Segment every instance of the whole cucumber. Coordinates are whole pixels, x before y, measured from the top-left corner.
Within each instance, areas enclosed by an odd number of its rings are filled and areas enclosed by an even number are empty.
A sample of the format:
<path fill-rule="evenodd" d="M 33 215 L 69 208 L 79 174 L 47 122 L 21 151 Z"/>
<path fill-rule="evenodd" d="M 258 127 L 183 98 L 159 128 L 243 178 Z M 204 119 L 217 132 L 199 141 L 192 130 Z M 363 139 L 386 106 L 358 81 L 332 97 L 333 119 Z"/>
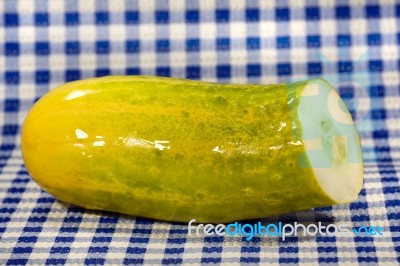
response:
<path fill-rule="evenodd" d="M 225 222 L 271 216 L 316 207 L 350 202 L 356 199 L 363 183 L 363 165 L 359 137 L 346 107 L 331 85 L 320 79 L 286 85 L 235 85 L 146 76 L 111 76 L 67 83 L 51 91 L 36 103 L 26 117 L 22 131 L 22 152 L 26 167 L 33 179 L 46 191 L 63 201 L 91 209 L 103 210 L 156 219 L 184 222 L 195 219 L 199 222 Z"/>

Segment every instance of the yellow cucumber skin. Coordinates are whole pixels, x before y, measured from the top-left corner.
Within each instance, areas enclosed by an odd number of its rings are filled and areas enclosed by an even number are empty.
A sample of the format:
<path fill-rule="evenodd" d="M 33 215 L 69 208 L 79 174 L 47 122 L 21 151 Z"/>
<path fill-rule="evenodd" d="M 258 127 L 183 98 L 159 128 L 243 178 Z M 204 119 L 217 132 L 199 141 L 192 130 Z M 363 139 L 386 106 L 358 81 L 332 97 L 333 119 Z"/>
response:
<path fill-rule="evenodd" d="M 36 103 L 26 117 L 22 131 L 22 152 L 26 167 L 33 178 L 42 188 L 60 200 L 87 208 L 169 221 L 187 222 L 194 218 L 198 222 L 225 222 L 271 216 L 335 203 L 320 187 L 311 168 L 298 167 L 298 158 L 305 150 L 302 140 L 294 136 L 301 136 L 301 126 L 295 112 L 299 99 L 296 92 L 290 92 L 286 85 L 234 85 L 145 76 L 110 76 L 67 83 L 51 91 Z M 298 91 L 305 84 L 297 85 Z"/>

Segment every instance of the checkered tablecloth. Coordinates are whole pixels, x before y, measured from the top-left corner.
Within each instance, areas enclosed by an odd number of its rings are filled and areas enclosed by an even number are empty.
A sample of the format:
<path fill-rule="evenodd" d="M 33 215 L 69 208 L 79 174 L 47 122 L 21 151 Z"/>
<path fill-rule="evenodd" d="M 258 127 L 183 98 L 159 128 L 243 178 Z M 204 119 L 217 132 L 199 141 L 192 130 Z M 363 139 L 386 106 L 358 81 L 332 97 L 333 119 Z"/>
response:
<path fill-rule="evenodd" d="M 226 264 L 252 263 L 269 264 L 307 264 L 328 263 L 350 265 L 380 264 L 395 265 L 400 263 L 400 74 L 400 5 L 392 1 L 333 1 L 292 0 L 276 1 L 160 1 L 148 0 L 80 1 L 6 0 L 0 2 L 0 222 L 0 265 L 25 264 L 181 264 L 219 263 Z M 20 132 L 23 119 L 35 100 L 54 87 L 68 81 L 98 76 L 140 74 L 166 76 L 232 83 L 266 83 L 286 82 L 313 77 L 323 77 L 332 83 L 348 104 L 362 138 L 365 164 L 365 183 L 358 200 L 350 204 L 317 209 L 271 218 L 266 221 L 349 223 L 353 226 L 383 226 L 384 236 L 340 236 L 290 237 L 284 241 L 276 237 L 255 237 L 250 242 L 240 237 L 188 237 L 186 225 L 84 210 L 58 201 L 38 187 L 31 179 L 24 166 L 20 150 Z"/>

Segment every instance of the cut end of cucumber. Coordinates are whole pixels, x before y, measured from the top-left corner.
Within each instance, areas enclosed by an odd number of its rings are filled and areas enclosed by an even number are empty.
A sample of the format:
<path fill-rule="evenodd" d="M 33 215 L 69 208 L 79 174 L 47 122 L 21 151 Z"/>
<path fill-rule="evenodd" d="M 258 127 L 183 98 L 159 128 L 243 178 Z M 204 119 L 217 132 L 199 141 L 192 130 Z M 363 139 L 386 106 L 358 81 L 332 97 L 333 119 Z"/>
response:
<path fill-rule="evenodd" d="M 306 156 L 310 166 L 313 170 L 317 181 L 326 194 L 334 200 L 337 204 L 346 203 L 356 200 L 363 184 L 363 162 L 362 153 L 359 136 L 347 107 L 335 90 L 326 81 L 319 79 L 309 81 L 302 91 L 300 97 L 300 102 L 298 108 L 298 115 L 302 128 L 302 136 L 306 151 Z"/>

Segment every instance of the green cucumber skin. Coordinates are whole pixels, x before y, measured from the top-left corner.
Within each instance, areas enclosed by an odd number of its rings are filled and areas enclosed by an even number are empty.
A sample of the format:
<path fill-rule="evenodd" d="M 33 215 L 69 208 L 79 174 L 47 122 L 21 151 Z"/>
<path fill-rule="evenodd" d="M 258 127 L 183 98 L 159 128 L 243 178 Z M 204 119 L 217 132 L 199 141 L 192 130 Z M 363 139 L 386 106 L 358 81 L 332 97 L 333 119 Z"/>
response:
<path fill-rule="evenodd" d="M 305 150 L 303 145 L 295 145 L 290 143 L 301 143 L 301 126 L 295 114 L 298 100 L 296 92 L 291 92 L 286 85 L 243 85 L 219 84 L 170 78 L 139 76 L 120 76 L 86 80 L 68 83 L 50 92 L 37 103 L 27 117 L 23 129 L 22 150 L 27 169 L 38 184 L 54 196 L 66 202 L 91 209 L 103 210 L 169 221 L 187 222 L 194 218 L 198 222 L 211 222 L 215 223 L 272 216 L 315 207 L 336 204 L 319 186 L 311 168 L 299 168 L 297 159 Z M 160 140 L 169 142 L 170 149 L 160 150 L 141 142 Z M 71 93 L 78 91 L 84 95 L 74 99 L 66 100 Z M 76 128 L 87 134 L 87 138 L 77 139 Z M 93 146 L 95 141 L 103 141 L 104 146 Z M 297 90 L 305 84 L 299 84 Z"/>

